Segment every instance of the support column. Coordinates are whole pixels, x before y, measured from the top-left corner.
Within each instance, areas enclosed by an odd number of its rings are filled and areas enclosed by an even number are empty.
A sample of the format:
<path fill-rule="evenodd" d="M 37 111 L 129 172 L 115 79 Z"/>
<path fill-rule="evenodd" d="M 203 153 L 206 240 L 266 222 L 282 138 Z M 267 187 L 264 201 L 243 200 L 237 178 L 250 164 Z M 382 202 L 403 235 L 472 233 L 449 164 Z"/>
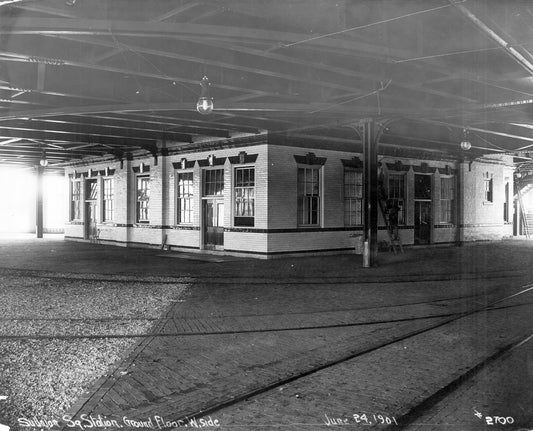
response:
<path fill-rule="evenodd" d="M 363 173 L 365 209 L 364 214 L 364 242 L 363 267 L 371 267 L 375 265 L 377 253 L 378 215 L 378 176 L 377 139 L 376 126 L 374 120 L 365 120 L 362 124 L 362 135 L 364 164 Z"/>
<path fill-rule="evenodd" d="M 43 238 L 43 230 L 44 232 L 43 225 L 43 174 L 44 168 L 41 166 L 37 166 L 36 171 L 37 184 L 36 197 L 36 238 Z"/>
<path fill-rule="evenodd" d="M 456 224 L 457 228 L 457 242 L 459 246 L 463 246 L 465 239 L 465 230 L 467 223 L 465 210 L 469 197 L 466 188 L 467 187 L 466 180 L 471 161 L 465 159 L 458 164 L 458 174 L 456 179 L 457 181 L 456 190 L 457 196 L 457 220 Z"/>

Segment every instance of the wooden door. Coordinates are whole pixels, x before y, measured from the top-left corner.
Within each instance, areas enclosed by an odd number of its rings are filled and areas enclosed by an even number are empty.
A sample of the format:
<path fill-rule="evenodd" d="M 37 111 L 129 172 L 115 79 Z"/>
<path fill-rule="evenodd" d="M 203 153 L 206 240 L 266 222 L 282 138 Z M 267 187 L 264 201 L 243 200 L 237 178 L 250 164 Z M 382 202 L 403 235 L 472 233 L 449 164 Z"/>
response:
<path fill-rule="evenodd" d="M 206 199 L 203 201 L 204 239 L 204 247 L 207 249 L 219 249 L 223 247 L 224 243 L 224 202 L 220 199 Z"/>
<path fill-rule="evenodd" d="M 97 237 L 97 226 L 96 222 L 97 206 L 96 202 L 86 202 L 85 221 L 85 231 L 87 239 L 92 240 Z"/>
<path fill-rule="evenodd" d="M 415 211 L 414 240 L 414 244 L 429 244 L 431 237 L 431 202 L 427 201 L 415 201 Z"/>

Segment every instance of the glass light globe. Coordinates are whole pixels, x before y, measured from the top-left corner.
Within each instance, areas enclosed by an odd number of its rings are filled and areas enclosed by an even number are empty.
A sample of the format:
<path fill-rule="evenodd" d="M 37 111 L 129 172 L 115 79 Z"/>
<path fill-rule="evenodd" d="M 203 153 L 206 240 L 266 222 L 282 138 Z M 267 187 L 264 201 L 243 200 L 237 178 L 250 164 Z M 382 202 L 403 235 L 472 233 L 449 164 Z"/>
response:
<path fill-rule="evenodd" d="M 205 97 L 201 97 L 198 99 L 197 106 L 197 111 L 201 114 L 205 115 L 209 114 L 213 111 L 214 105 L 212 98 Z"/>
<path fill-rule="evenodd" d="M 464 140 L 460 142 L 461 149 L 462 149 L 467 151 L 471 149 L 471 144 L 468 140 Z"/>
<path fill-rule="evenodd" d="M 46 159 L 41 159 L 39 163 L 40 165 L 40 166 L 44 167 L 48 166 L 48 160 Z"/>

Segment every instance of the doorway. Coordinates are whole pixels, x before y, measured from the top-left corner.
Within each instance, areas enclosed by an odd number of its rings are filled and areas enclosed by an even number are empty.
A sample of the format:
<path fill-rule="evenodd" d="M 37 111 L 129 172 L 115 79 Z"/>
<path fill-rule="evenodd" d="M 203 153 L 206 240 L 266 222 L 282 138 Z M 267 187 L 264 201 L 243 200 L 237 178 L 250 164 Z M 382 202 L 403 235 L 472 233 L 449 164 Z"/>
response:
<path fill-rule="evenodd" d="M 86 239 L 93 240 L 97 237 L 97 224 L 96 222 L 97 206 L 96 202 L 86 202 L 85 215 L 86 215 L 85 220 L 85 233 Z"/>
<path fill-rule="evenodd" d="M 86 181 L 86 185 L 85 194 L 86 198 L 85 203 L 85 238 L 92 241 L 97 238 L 97 179 L 91 179 Z"/>
<path fill-rule="evenodd" d="M 203 248 L 209 250 L 219 250 L 223 249 L 224 241 L 224 169 L 204 169 L 203 174 L 202 213 L 202 226 Z"/>
<path fill-rule="evenodd" d="M 220 199 L 207 199 L 203 201 L 204 238 L 204 248 L 213 250 L 216 249 L 222 249 L 224 244 L 224 202 Z"/>
<path fill-rule="evenodd" d="M 415 201 L 414 226 L 414 244 L 429 244 L 431 239 L 431 201 Z"/>

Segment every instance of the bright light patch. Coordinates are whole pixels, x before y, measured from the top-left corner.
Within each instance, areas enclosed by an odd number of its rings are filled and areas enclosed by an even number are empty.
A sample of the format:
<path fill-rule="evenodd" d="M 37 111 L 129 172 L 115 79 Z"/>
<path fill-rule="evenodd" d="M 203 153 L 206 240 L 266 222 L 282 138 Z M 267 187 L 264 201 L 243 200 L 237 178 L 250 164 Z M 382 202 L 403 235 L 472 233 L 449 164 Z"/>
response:
<path fill-rule="evenodd" d="M 0 167 L 0 232 L 19 233 L 35 232 L 36 218 L 36 198 L 37 182 L 35 170 Z M 43 203 L 44 225 L 45 231 L 59 231 L 63 229 L 65 218 L 65 208 L 67 196 L 66 191 L 65 178 L 61 176 L 43 176 Z"/>

